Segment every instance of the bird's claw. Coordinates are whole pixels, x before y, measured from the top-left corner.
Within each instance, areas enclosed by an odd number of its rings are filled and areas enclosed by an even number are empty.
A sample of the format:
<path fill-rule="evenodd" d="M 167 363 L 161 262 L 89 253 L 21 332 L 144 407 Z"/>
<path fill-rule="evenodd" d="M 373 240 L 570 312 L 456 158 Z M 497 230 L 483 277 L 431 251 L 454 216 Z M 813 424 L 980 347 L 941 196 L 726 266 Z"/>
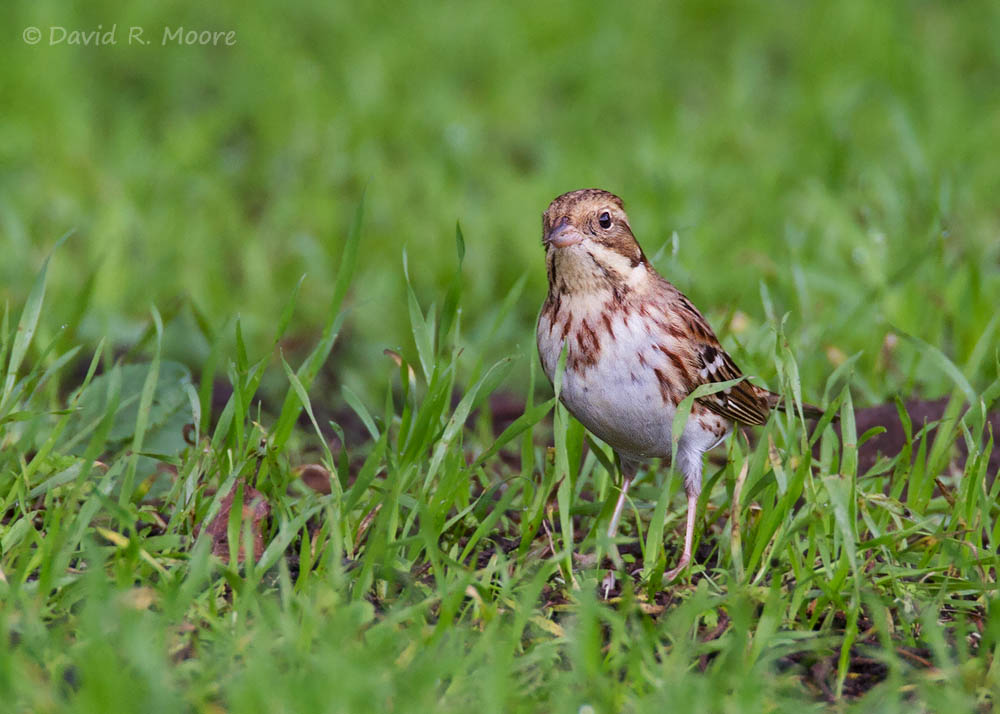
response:
<path fill-rule="evenodd" d="M 690 558 L 682 558 L 681 560 L 675 568 L 664 574 L 664 581 L 669 583 L 674 580 L 686 569 L 690 562 Z"/>
<path fill-rule="evenodd" d="M 601 585 L 603 597 L 604 600 L 609 600 L 610 592 L 616 587 L 616 578 L 613 570 L 609 570 L 607 574 L 602 581 Z"/>

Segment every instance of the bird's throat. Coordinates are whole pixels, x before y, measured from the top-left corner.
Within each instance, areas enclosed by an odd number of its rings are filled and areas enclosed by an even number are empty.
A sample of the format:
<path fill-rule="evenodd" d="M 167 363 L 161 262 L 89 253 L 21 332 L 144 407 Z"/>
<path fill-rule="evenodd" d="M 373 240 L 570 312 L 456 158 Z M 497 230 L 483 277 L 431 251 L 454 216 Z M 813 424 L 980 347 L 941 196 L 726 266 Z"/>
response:
<path fill-rule="evenodd" d="M 573 296 L 598 295 L 608 293 L 622 294 L 639 287 L 650 277 L 645 264 L 634 265 L 628 257 L 602 246 L 586 245 L 578 245 L 567 248 L 549 248 L 547 261 L 550 292 Z"/>

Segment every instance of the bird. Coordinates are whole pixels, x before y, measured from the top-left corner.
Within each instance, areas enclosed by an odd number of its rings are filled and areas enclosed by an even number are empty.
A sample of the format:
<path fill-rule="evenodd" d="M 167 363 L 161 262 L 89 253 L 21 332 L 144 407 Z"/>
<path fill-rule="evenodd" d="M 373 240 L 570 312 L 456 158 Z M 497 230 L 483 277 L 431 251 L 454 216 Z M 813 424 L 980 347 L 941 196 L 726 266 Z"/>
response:
<path fill-rule="evenodd" d="M 559 398 L 568 411 L 592 433 L 613 449 L 622 486 L 606 533 L 614 540 L 629 489 L 641 464 L 652 457 L 668 461 L 672 455 L 672 424 L 678 405 L 700 385 L 743 379 L 722 390 L 696 398 L 677 444 L 675 468 L 681 473 L 687 498 L 687 514 L 683 551 L 676 567 L 664 575 L 667 583 L 675 579 L 691 562 L 697 503 L 701 491 L 703 455 L 723 441 L 737 425 L 764 425 L 772 409 L 786 407 L 782 396 L 750 383 L 721 344 L 703 315 L 684 294 L 657 272 L 635 238 L 621 198 L 603 189 L 580 189 L 563 194 L 552 201 L 542 216 L 548 291 L 537 321 L 537 346 L 544 373 L 554 385 L 563 350 L 566 357 Z M 824 412 L 813 405 L 801 404 L 804 416 L 818 419 Z"/>

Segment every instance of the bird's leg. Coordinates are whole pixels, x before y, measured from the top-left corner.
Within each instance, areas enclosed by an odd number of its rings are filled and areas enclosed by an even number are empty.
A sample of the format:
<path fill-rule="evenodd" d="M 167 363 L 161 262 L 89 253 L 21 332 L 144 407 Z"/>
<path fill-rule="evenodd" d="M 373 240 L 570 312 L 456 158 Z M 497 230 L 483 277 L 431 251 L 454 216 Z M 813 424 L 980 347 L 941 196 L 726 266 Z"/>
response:
<path fill-rule="evenodd" d="M 615 462 L 618 470 L 622 477 L 621 489 L 608 527 L 607 534 L 610 539 L 614 539 L 617 535 L 618 527 L 627 497 L 628 491 L 634 480 L 638 467 L 638 463 L 630 459 L 624 459 L 615 451 Z"/>
<path fill-rule="evenodd" d="M 687 517 L 684 546 L 681 558 L 677 566 L 664 575 L 667 582 L 671 581 L 677 577 L 687 566 L 690 562 L 692 554 L 693 539 L 698 501 L 700 493 L 700 483 L 698 487 L 694 487 L 688 486 L 686 490 L 688 499 L 687 508 Z"/>
<path fill-rule="evenodd" d="M 617 535 L 618 528 L 623 511 L 629 489 L 634 480 L 637 467 L 637 463 L 627 460 L 623 460 L 616 452 L 615 457 L 616 464 L 622 476 L 622 481 L 619 495 L 607 531 L 608 538 L 613 540 Z M 615 579 L 614 570 L 610 570 L 602 582 L 605 600 L 615 585 Z M 616 566 L 620 566 L 622 562 L 616 545 L 612 543 L 611 556 Z"/>

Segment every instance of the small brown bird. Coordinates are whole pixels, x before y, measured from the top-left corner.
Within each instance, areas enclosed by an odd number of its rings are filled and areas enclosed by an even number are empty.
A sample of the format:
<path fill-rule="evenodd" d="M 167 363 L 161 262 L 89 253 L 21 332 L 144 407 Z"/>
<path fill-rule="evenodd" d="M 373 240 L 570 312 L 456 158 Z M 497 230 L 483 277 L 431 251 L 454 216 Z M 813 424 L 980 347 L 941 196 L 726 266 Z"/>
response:
<path fill-rule="evenodd" d="M 543 369 L 552 382 L 564 344 L 568 354 L 559 398 L 583 425 L 615 450 L 623 484 L 607 532 L 613 539 L 639 462 L 647 458 L 670 459 L 672 422 L 679 403 L 701 384 L 737 379 L 743 375 L 694 304 L 652 267 L 634 236 L 620 198 L 600 189 L 581 189 L 554 199 L 542 216 L 549 289 L 537 326 L 537 342 Z M 690 563 L 697 503 L 701 488 L 703 455 L 723 440 L 731 431 L 734 423 L 763 425 L 772 407 L 782 408 L 782 397 L 745 381 L 695 401 L 677 447 L 677 467 L 683 477 L 688 503 L 684 548 L 679 564 L 665 576 L 674 579 Z M 804 415 L 817 419 L 823 411 L 803 404 Z"/>

